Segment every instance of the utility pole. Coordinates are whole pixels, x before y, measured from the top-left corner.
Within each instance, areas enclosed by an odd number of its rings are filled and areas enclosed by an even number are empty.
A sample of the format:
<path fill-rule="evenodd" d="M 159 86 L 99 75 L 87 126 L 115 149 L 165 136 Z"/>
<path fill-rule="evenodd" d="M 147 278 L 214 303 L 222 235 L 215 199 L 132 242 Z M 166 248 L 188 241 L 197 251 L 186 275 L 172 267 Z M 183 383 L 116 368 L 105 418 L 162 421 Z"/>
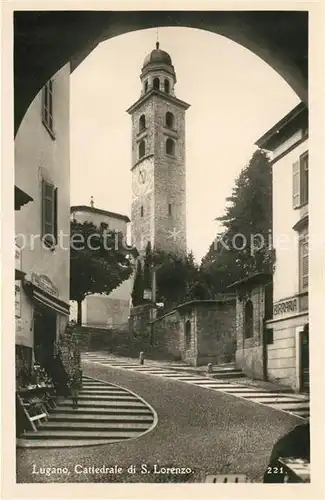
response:
<path fill-rule="evenodd" d="M 153 306 L 152 313 L 152 320 L 156 319 L 156 270 L 153 266 L 152 273 L 152 301 L 154 308 Z"/>

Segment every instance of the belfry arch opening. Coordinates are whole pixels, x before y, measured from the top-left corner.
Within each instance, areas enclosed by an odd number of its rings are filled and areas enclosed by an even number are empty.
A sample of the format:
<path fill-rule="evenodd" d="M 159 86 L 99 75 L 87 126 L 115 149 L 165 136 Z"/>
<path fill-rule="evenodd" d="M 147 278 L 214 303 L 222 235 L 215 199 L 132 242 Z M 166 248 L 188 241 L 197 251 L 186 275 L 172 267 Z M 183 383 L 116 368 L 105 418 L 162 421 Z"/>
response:
<path fill-rule="evenodd" d="M 144 114 L 140 116 L 139 123 L 139 132 L 140 132 L 144 130 L 145 130 L 146 126 L 146 119 Z"/>
<path fill-rule="evenodd" d="M 146 147 L 145 140 L 143 140 L 139 143 L 138 148 L 138 155 L 139 159 L 140 159 L 145 156 L 146 152 Z"/>
<path fill-rule="evenodd" d="M 167 111 L 165 119 L 165 124 L 167 128 L 173 129 L 174 127 L 174 117 L 173 113 Z"/>
<path fill-rule="evenodd" d="M 160 90 L 160 79 L 157 77 L 156 76 L 153 80 L 153 88 L 156 90 Z"/>
<path fill-rule="evenodd" d="M 166 141 L 166 154 L 172 156 L 176 155 L 175 154 L 175 143 L 173 139 L 169 138 Z"/>
<path fill-rule="evenodd" d="M 139 11 L 52 11 L 15 11 L 14 16 L 14 54 L 15 86 L 14 90 L 15 112 L 15 135 L 30 104 L 47 81 L 66 63 L 70 62 L 72 71 L 92 52 L 99 43 L 113 37 L 134 31 L 152 28 L 177 26 L 204 30 L 221 35 L 245 47 L 257 55 L 278 72 L 304 102 L 308 104 L 308 11 L 285 11 L 281 12 L 257 11 Z M 284 28 L 287 36 L 282 36 L 283 30 L 278 30 L 279 22 Z"/>

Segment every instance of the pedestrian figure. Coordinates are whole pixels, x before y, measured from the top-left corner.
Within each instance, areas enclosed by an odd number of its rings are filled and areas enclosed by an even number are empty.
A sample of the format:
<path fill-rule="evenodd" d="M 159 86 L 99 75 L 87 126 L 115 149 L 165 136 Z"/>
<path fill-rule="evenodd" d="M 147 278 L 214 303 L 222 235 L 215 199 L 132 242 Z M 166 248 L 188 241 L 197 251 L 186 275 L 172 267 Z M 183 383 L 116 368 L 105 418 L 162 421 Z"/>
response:
<path fill-rule="evenodd" d="M 72 374 L 70 378 L 69 383 L 70 391 L 72 399 L 72 407 L 77 409 L 78 405 L 79 391 L 80 391 L 82 384 L 82 373 L 80 369 L 76 369 Z"/>

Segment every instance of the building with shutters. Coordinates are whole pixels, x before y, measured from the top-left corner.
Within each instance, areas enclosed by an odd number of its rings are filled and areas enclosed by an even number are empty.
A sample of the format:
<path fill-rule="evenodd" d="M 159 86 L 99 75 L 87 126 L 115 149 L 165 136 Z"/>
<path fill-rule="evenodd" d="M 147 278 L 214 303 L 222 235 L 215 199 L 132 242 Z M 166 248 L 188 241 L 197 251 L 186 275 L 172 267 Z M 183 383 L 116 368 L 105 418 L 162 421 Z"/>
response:
<path fill-rule="evenodd" d="M 272 156 L 273 200 L 273 244 L 276 254 L 275 271 L 273 277 L 273 317 L 266 322 L 268 342 L 267 349 L 267 370 L 268 378 L 293 388 L 298 391 L 309 391 L 309 337 L 308 314 L 308 125 L 308 108 L 301 102 L 256 142 L 257 146 L 270 152 Z"/>
<path fill-rule="evenodd" d="M 95 328 L 110 327 L 116 328 L 125 327 L 128 323 L 130 312 L 131 296 L 134 278 L 133 274 L 129 279 L 125 281 L 108 295 L 100 294 L 92 294 L 87 296 L 82 303 L 82 325 Z M 93 199 L 91 199 L 90 206 L 85 205 L 71 206 L 71 219 L 81 223 L 86 222 L 92 222 L 99 230 L 116 231 L 122 235 L 127 240 L 128 225 L 130 221 L 129 217 L 125 215 L 101 209 L 95 207 Z M 70 318 L 77 321 L 77 303 L 71 300 Z"/>
<path fill-rule="evenodd" d="M 60 333 L 64 332 L 69 316 L 69 278 L 70 198 L 69 129 L 69 105 L 70 64 L 66 64 L 43 87 L 30 106 L 22 122 L 15 139 L 15 200 L 16 272 L 15 291 L 16 345 L 16 373 L 31 367 L 33 360 L 43 361 L 55 354 L 55 343 Z"/>

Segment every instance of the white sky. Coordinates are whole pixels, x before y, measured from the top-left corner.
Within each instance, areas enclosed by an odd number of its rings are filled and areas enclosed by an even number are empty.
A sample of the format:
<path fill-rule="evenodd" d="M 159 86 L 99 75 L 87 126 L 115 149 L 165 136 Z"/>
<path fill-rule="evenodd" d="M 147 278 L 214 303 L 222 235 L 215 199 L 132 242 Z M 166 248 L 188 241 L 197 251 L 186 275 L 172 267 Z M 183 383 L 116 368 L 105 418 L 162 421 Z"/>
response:
<path fill-rule="evenodd" d="M 160 48 L 170 53 L 177 77 L 176 96 L 192 105 L 186 115 L 187 215 L 187 230 L 188 246 L 198 260 L 204 256 L 218 229 L 214 218 L 223 214 L 225 205 L 225 198 L 230 195 L 235 179 L 249 160 L 255 148 L 254 142 L 299 102 L 298 97 L 287 84 L 272 68 L 250 51 L 226 38 L 201 30 L 186 28 L 159 28 Z M 140 73 L 144 58 L 156 45 L 156 28 L 126 34 L 106 41 L 99 45 L 71 75 L 71 204 L 89 204 L 92 194 L 97 208 L 118 212 L 130 216 L 131 200 L 131 117 L 124 111 L 140 97 Z"/>

